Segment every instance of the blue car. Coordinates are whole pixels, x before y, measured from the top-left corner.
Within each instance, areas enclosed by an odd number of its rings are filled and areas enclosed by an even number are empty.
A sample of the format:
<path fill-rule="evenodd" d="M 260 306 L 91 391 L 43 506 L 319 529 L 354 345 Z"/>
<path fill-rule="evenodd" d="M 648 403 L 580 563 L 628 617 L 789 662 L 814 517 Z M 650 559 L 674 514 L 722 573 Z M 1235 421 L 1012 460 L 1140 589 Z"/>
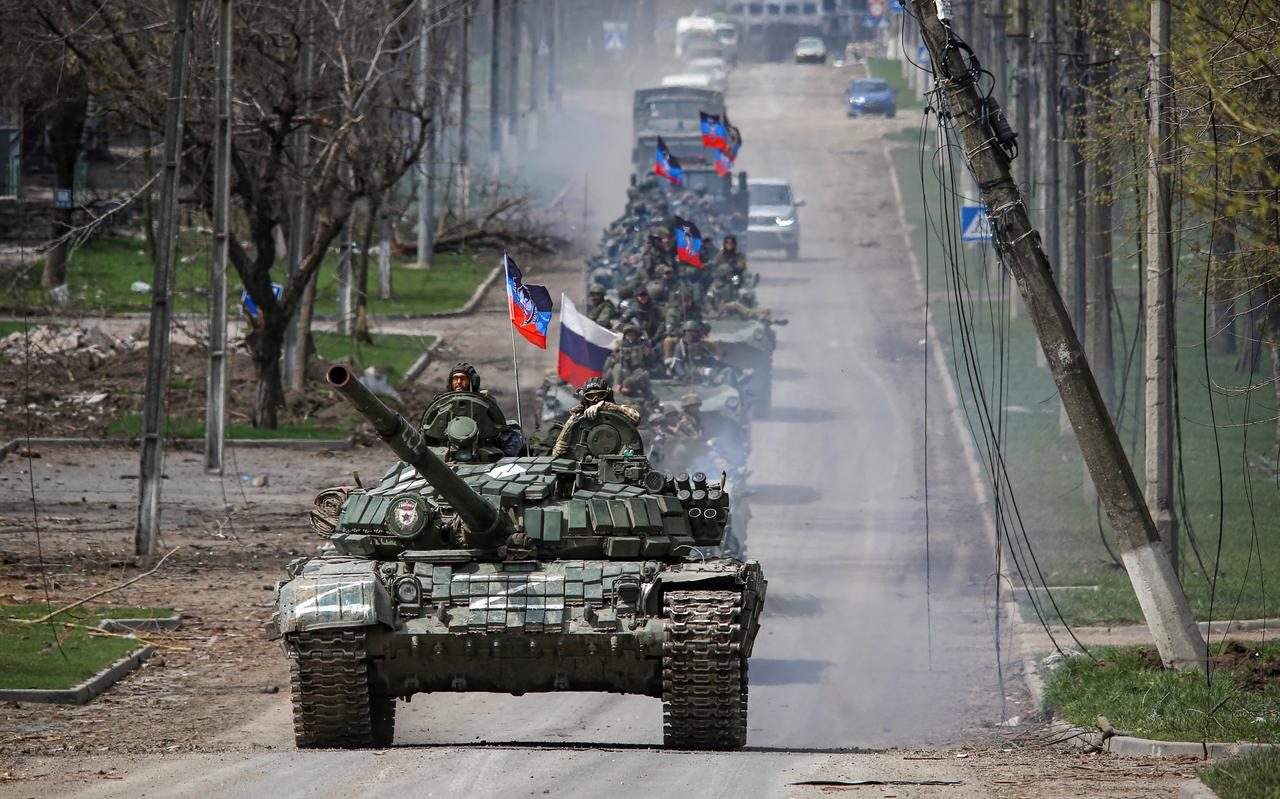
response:
<path fill-rule="evenodd" d="M 894 117 L 896 113 L 896 92 L 885 79 L 856 79 L 850 86 L 847 99 L 847 117 L 858 117 L 868 114 L 882 114 L 886 117 Z"/>

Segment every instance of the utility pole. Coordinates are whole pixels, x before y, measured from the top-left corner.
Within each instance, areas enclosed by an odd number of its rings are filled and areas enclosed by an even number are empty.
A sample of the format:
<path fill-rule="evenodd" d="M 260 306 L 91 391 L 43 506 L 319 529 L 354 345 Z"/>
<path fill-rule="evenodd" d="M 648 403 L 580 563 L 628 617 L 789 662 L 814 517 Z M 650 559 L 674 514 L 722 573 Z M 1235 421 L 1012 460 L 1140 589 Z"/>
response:
<path fill-rule="evenodd" d="M 378 228 L 377 263 L 377 280 L 380 299 L 387 300 L 392 298 L 392 277 L 391 244 L 393 236 L 393 215 L 388 202 L 391 196 L 389 191 L 379 206 Z"/>
<path fill-rule="evenodd" d="M 310 214 L 307 192 L 306 174 L 309 160 L 309 132 L 304 124 L 293 135 L 292 149 L 295 171 L 295 196 L 292 203 L 288 248 L 288 272 L 292 277 L 302 265 L 303 253 L 310 235 L 309 226 Z M 311 321 L 314 307 L 315 277 L 315 272 L 303 290 L 303 295 L 294 316 L 287 325 L 284 346 L 283 380 L 286 391 L 300 391 L 304 385 Z M 300 45 L 302 105 L 298 112 L 305 115 L 309 110 L 314 61 L 314 47 L 313 0 L 303 0 L 300 11 L 300 19 L 304 20 Z"/>
<path fill-rule="evenodd" d="M 1170 177 L 1172 116 L 1171 15 L 1169 0 L 1150 0 L 1150 48 L 1148 94 L 1149 135 L 1148 140 L 1148 186 L 1146 230 L 1146 291 L 1145 466 L 1146 497 L 1160 540 L 1164 542 L 1176 572 L 1179 555 L 1178 526 L 1173 507 L 1173 427 L 1171 337 L 1174 321 L 1172 222 Z"/>
<path fill-rule="evenodd" d="M 519 73 L 520 52 L 522 41 L 520 0 L 508 0 L 509 12 L 506 55 L 507 59 L 506 70 L 507 138 L 511 149 L 512 165 L 518 162 L 516 153 L 520 126 L 520 105 L 518 79 Z"/>
<path fill-rule="evenodd" d="M 547 97 L 548 105 L 558 109 L 561 105 L 557 87 L 559 62 L 559 52 L 561 32 L 560 0 L 548 0 L 549 4 L 548 44 L 547 77 Z"/>
<path fill-rule="evenodd" d="M 501 115 L 502 107 L 502 85 L 501 72 L 503 41 L 502 31 L 503 25 L 503 0 L 492 0 L 492 5 L 489 84 L 489 139 L 490 158 L 493 176 L 496 178 L 500 170 L 502 149 Z"/>
<path fill-rule="evenodd" d="M 1070 234 L 1066 250 L 1070 259 L 1069 267 L 1073 285 L 1071 293 L 1073 304 L 1073 316 L 1078 334 L 1086 337 L 1087 269 L 1088 254 L 1087 248 L 1085 186 L 1086 170 L 1081 144 L 1085 127 L 1083 90 L 1084 75 L 1081 69 L 1085 54 L 1081 0 L 1070 0 L 1068 6 L 1070 19 L 1071 47 L 1069 52 L 1067 130 L 1065 149 L 1069 169 L 1063 171 Z"/>
<path fill-rule="evenodd" d="M 1015 112 L 1014 127 L 1020 136 L 1019 157 L 1015 162 L 1015 173 L 1019 189 L 1027 196 L 1031 194 L 1032 176 L 1031 167 L 1035 155 L 1035 151 L 1030 133 L 1032 103 L 1030 59 L 1030 25 L 1029 0 L 1014 0 L 1013 32 L 1006 30 L 1006 37 L 1013 39 L 1014 61 L 1014 78 L 1012 86 L 1015 93 Z M 1009 305 L 1011 319 L 1020 316 L 1020 301 L 1016 281 L 1010 281 L 1010 292 Z"/>
<path fill-rule="evenodd" d="M 135 535 L 135 554 L 145 560 L 155 555 L 159 526 L 159 506 L 162 483 L 164 431 L 166 416 L 165 402 L 170 370 L 170 325 L 173 275 L 176 263 L 178 234 L 178 197 L 185 108 L 185 87 L 191 23 L 190 0 L 173 0 L 174 30 L 170 59 L 170 79 L 166 107 L 159 225 L 157 233 L 157 257 L 154 269 L 147 360 L 147 368 L 140 447 L 139 499 Z"/>
<path fill-rule="evenodd" d="M 472 0 L 466 0 L 461 11 L 461 23 L 459 47 L 459 121 L 457 129 L 457 141 L 459 218 L 465 221 L 468 215 L 470 184 L 469 141 L 469 126 L 471 114 L 471 91 L 470 54 L 472 18 Z"/>
<path fill-rule="evenodd" d="M 541 111 L 542 105 L 539 101 L 539 93 L 541 89 L 540 68 L 542 59 L 539 52 L 539 42 L 543 21 L 543 8 L 544 0 L 531 0 L 532 4 L 530 11 L 526 18 L 526 27 L 529 51 L 528 87 L 529 105 L 527 128 L 527 150 L 531 152 L 536 148 L 542 120 Z"/>
<path fill-rule="evenodd" d="M 230 169 L 232 106 L 232 0 L 220 0 L 218 8 L 218 25 L 216 79 L 216 123 L 214 141 L 213 249 L 211 263 L 209 303 L 209 346 L 207 380 L 205 463 L 207 470 L 222 474 L 225 437 L 225 405 L 228 379 L 226 363 L 227 331 L 227 283 L 226 278 L 230 193 Z"/>
<path fill-rule="evenodd" d="M 1136 595 L 1164 665 L 1182 670 L 1211 668 L 1197 624 L 1165 550 L 1160 541 L 1135 476 L 1099 392 L 1077 336 L 1051 276 L 1050 265 L 1009 168 L 1009 162 L 990 125 L 984 101 L 969 76 L 969 66 L 960 49 L 952 46 L 956 35 L 938 18 L 935 0 L 912 0 L 932 60 L 939 96 L 981 189 L 989 213 L 995 245 L 1019 282 L 1033 324 L 1115 536 Z"/>
<path fill-rule="evenodd" d="M 336 276 L 337 302 L 337 334 L 345 336 L 352 336 L 355 308 L 355 283 L 352 265 L 352 242 L 354 235 L 354 209 L 349 213 L 341 231 Z"/>
<path fill-rule="evenodd" d="M 1042 209 L 1041 226 L 1044 237 L 1044 250 L 1055 258 L 1060 258 L 1060 220 L 1058 194 L 1060 185 L 1059 168 L 1059 106 L 1058 29 L 1057 0 L 1043 0 L 1044 14 L 1039 44 L 1041 56 L 1040 61 L 1041 79 L 1039 83 L 1041 108 L 1038 144 L 1041 160 L 1039 172 L 1040 204 Z M 1055 274 L 1054 278 L 1061 287 L 1062 274 Z"/>
<path fill-rule="evenodd" d="M 433 263 L 434 241 L 435 147 L 435 112 L 430 123 L 419 122 L 419 136 L 426 138 L 425 147 L 420 142 L 420 153 L 416 172 L 417 186 L 417 268 L 430 269 Z M 430 105 L 435 93 L 429 87 L 431 66 L 433 57 L 430 41 L 433 36 L 432 27 L 435 21 L 433 6 L 434 0 L 419 0 L 419 36 L 417 44 L 417 62 L 416 99 L 423 112 Z"/>

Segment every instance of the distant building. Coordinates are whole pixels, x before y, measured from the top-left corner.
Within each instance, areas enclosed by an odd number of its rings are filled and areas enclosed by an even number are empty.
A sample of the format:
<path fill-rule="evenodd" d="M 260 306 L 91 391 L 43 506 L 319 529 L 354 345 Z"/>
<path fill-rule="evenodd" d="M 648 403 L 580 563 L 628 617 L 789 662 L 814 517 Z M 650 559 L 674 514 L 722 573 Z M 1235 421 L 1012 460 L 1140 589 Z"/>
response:
<path fill-rule="evenodd" d="M 799 2 L 730 2 L 726 4 L 729 20 L 738 26 L 740 41 L 739 52 L 744 59 L 777 61 L 790 58 L 797 39 L 803 36 L 822 36 L 830 51 L 839 52 L 848 41 L 870 37 L 864 22 L 868 11 L 868 0 L 806 0 Z"/>

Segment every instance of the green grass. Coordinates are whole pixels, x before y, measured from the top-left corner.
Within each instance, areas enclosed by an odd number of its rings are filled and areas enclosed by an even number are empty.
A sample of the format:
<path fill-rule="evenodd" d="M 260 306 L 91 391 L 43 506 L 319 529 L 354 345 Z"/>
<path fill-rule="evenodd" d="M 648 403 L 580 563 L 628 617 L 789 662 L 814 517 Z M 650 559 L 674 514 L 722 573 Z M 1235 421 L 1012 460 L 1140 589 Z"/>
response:
<path fill-rule="evenodd" d="M 141 313 L 150 310 L 152 293 L 138 293 L 129 288 L 136 280 L 152 284 L 154 267 L 146 253 L 145 240 L 126 237 L 102 237 L 89 242 L 72 253 L 68 268 L 72 310 L 106 313 Z M 376 298 L 376 267 L 371 264 L 369 313 L 424 313 L 460 309 L 500 257 L 488 252 L 472 254 L 438 253 L 432 270 L 407 269 L 409 259 L 393 258 L 393 299 L 385 301 Z M 174 278 L 174 311 L 180 313 L 207 313 L 211 237 L 188 230 L 180 236 L 177 268 Z M 33 270 L 26 285 L 16 288 L 10 302 L 0 302 L 0 306 L 51 312 L 59 310 L 39 283 L 39 270 Z M 318 276 L 319 310 L 333 314 L 336 309 L 336 252 L 328 253 Z M 233 270 L 228 276 L 229 303 L 234 307 L 243 291 Z M 282 262 L 276 271 L 278 283 L 285 267 Z"/>
<path fill-rule="evenodd" d="M 313 335 L 319 356 L 331 363 L 348 357 L 359 371 L 371 365 L 386 366 L 393 383 L 399 383 L 412 365 L 434 341 L 436 337 L 427 335 L 417 336 L 385 334 L 375 336 L 373 345 L 362 344 L 346 336 L 331 332 L 314 331 Z"/>
<path fill-rule="evenodd" d="M 884 58 L 870 58 L 867 62 L 868 73 L 870 77 L 884 79 L 897 91 L 897 105 L 899 109 L 908 108 L 919 108 L 922 104 L 921 99 L 902 74 L 900 61 Z"/>
<path fill-rule="evenodd" d="M 225 428 L 228 439 L 291 439 L 336 440 L 345 438 L 349 431 L 321 424 L 314 421 L 282 423 L 275 429 L 258 428 L 247 424 L 230 424 Z M 106 434 L 108 438 L 137 438 L 141 432 L 141 415 L 134 411 L 125 411 L 108 424 Z M 166 425 L 166 436 L 170 438 L 202 438 L 205 434 L 205 424 L 203 419 L 198 420 L 179 416 L 169 416 Z"/>
<path fill-rule="evenodd" d="M 432 270 L 411 269 L 409 259 L 392 259 L 392 300 L 380 300 L 377 296 L 375 263 L 370 264 L 369 287 L 369 313 L 374 314 L 386 313 L 419 314 L 457 310 L 463 306 L 500 260 L 500 253 L 436 253 Z M 317 312 L 336 314 L 337 291 L 335 258 L 329 257 L 323 264 L 317 279 Z"/>
<path fill-rule="evenodd" d="M 1212 614 L 1216 619 L 1280 616 L 1280 602 L 1274 589 L 1264 594 L 1263 585 L 1280 575 L 1280 488 L 1268 472 L 1244 468 L 1245 459 L 1275 458 L 1275 413 L 1270 387 L 1253 393 L 1246 427 L 1245 397 L 1213 397 L 1218 426 L 1216 447 L 1204 372 L 1200 296 L 1196 285 L 1182 285 L 1178 307 L 1178 354 L 1183 444 L 1182 461 L 1188 512 L 1182 526 L 1180 575 L 1197 618 L 1208 619 L 1215 557 L 1221 523 L 1221 548 Z M 1007 323 L 1006 400 L 998 402 L 993 331 L 1006 318 L 1007 302 L 989 300 L 1000 292 L 998 279 L 990 278 L 988 296 L 966 298 L 990 408 L 1006 407 L 1005 456 L 1014 496 L 1043 577 L 1028 574 L 1028 581 L 1051 586 L 1098 586 L 1098 591 L 1064 590 L 1052 595 L 1067 622 L 1077 624 L 1140 622 L 1143 618 L 1124 570 L 1113 563 L 1102 541 L 1115 541 L 1106 522 L 1083 497 L 1084 470 L 1074 435 L 1059 433 L 1057 393 L 1049 371 L 1036 365 L 1038 345 L 1027 315 Z M 913 144 L 891 150 L 912 229 L 912 244 L 923 265 L 927 246 L 932 319 L 953 367 L 959 345 L 955 306 L 941 243 L 925 231 L 918 147 Z M 1142 421 L 1143 345 L 1139 340 L 1125 393 L 1120 435 L 1142 482 L 1143 432 Z M 1128 342 L 1115 325 L 1117 384 L 1133 334 L 1137 310 L 1137 267 L 1118 258 L 1132 249 L 1118 240 L 1114 281 Z M 1209 355 L 1209 374 L 1218 385 L 1241 386 L 1249 377 L 1234 370 L 1234 356 Z M 927 176 L 924 186 L 934 227 L 942 224 L 943 194 L 932 172 L 932 143 L 926 149 Z M 967 246 L 967 289 L 976 295 L 988 290 L 977 249 Z M 963 364 L 956 381 L 972 414 L 976 408 Z M 1188 519 L 1207 568 L 1202 570 L 1190 548 Z M 1222 502 L 1226 513 L 1219 515 L 1218 451 L 1222 458 Z M 1017 568 L 1006 559 L 1008 572 L 1018 580 Z M 1056 611 L 1046 606 L 1046 614 L 1056 622 Z M 1024 602 L 1024 618 L 1034 618 Z M 1017 556 L 1025 561 L 1025 542 Z"/>
<path fill-rule="evenodd" d="M 1280 799 L 1280 750 L 1258 750 L 1243 757 L 1223 760 L 1199 771 L 1199 778 L 1222 799 Z"/>
<path fill-rule="evenodd" d="M 1085 728 L 1096 728 L 1098 715 L 1104 715 L 1118 730 L 1140 737 L 1161 740 L 1273 742 L 1280 739 L 1280 685 L 1273 683 L 1259 690 L 1248 686 L 1244 671 L 1224 668 L 1217 669 L 1211 682 L 1199 673 L 1148 669 L 1145 649 L 1138 647 L 1099 647 L 1091 650 L 1098 664 L 1083 655 L 1070 658 L 1045 675 L 1045 705 L 1067 721 Z M 1280 657 L 1280 644 L 1267 644 L 1259 647 L 1267 658 Z"/>
<path fill-rule="evenodd" d="M 112 608 L 89 611 L 81 607 L 53 618 L 52 624 L 27 625 L 11 622 L 9 618 L 34 619 L 47 613 L 50 609 L 45 605 L 0 606 L 0 688 L 65 689 L 76 685 L 140 646 L 139 640 L 116 637 L 92 637 L 84 628 L 67 626 L 68 622 L 92 626 L 106 618 L 152 618 L 173 615 L 170 609 L 142 608 Z M 55 635 L 61 642 L 61 648 L 55 645 Z"/>

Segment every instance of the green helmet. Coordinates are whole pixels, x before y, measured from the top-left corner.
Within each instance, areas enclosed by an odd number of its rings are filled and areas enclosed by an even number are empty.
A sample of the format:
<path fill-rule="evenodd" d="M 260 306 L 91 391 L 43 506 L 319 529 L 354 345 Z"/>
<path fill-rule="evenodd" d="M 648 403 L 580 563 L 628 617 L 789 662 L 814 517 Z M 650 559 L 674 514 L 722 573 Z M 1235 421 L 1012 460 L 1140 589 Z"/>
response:
<path fill-rule="evenodd" d="M 688 320 L 682 324 L 681 331 L 685 333 L 695 332 L 700 334 L 703 333 L 703 328 L 702 324 L 694 320 Z"/>
<path fill-rule="evenodd" d="M 605 286 L 600 283 L 592 283 L 589 288 L 589 296 L 595 297 L 596 296 L 603 296 L 606 291 Z"/>

